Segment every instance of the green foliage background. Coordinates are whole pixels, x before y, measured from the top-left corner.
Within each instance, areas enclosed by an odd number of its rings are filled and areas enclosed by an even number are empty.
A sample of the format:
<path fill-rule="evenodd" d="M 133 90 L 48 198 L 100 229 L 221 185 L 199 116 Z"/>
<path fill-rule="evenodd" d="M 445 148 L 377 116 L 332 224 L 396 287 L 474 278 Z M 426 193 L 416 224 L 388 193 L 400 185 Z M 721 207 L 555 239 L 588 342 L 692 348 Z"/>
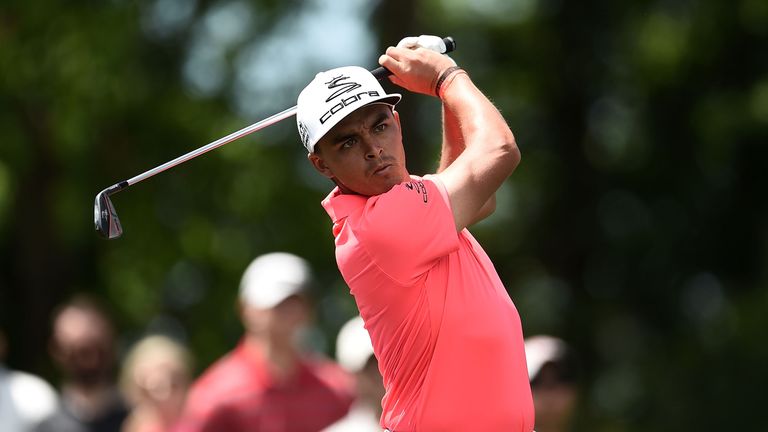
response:
<path fill-rule="evenodd" d="M 607 431 L 767 429 L 768 421 L 761 410 L 768 379 L 768 313 L 768 174 L 768 3 L 762 0 L 688 1 L 439 0 L 358 2 L 357 24 L 366 30 L 371 43 L 361 42 L 360 65 L 375 67 L 377 54 L 408 34 L 454 35 L 460 48 L 452 55 L 508 118 L 523 153 L 523 162 L 499 193 L 499 211 L 473 230 L 491 256 L 521 314 L 526 334 L 549 333 L 564 337 L 577 350 L 582 370 L 582 395 L 577 430 Z M 113 311 L 125 347 L 146 332 L 161 331 L 183 338 L 194 351 L 199 371 L 235 344 L 241 332 L 233 307 L 241 272 L 255 255 L 276 250 L 292 251 L 311 260 L 320 283 L 314 297 L 318 328 L 311 342 L 332 356 L 334 332 L 356 311 L 334 264 L 330 223 L 319 204 L 331 185 L 310 171 L 290 120 L 226 146 L 113 197 L 125 229 L 124 238 L 106 242 L 93 233 L 91 206 L 98 190 L 146 170 L 294 104 L 299 89 L 320 69 L 338 66 L 345 60 L 344 28 L 332 23 L 313 40 L 329 52 L 321 60 L 308 56 L 313 44 L 281 42 L 287 24 L 299 26 L 298 13 L 316 13 L 339 4 L 327 1 L 204 0 L 8 1 L 0 7 L 0 323 L 11 339 L 10 365 L 57 379 L 46 353 L 50 311 L 73 293 L 88 292 L 103 298 Z M 407 95 L 401 107 L 412 173 L 434 170 L 439 134 L 439 104 L 423 96 Z M 195 89 L 184 76 L 194 45 L 209 38 L 214 14 L 223 10 L 247 11 L 247 17 L 216 59 L 221 83 L 208 90 Z M 246 95 L 259 108 L 243 109 L 238 70 L 248 50 L 267 50 L 263 39 L 282 50 L 273 63 L 295 65 L 289 58 L 310 58 L 282 73 L 296 80 L 273 88 L 265 77 L 263 94 Z M 151 19 L 164 10 L 166 22 Z"/>

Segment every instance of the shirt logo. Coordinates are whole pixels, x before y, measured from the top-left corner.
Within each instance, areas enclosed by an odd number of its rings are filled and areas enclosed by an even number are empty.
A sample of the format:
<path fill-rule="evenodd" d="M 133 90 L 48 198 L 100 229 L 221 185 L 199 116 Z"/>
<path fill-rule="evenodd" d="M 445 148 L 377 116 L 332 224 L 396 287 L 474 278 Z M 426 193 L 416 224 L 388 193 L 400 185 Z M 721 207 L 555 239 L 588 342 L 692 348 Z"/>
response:
<path fill-rule="evenodd" d="M 422 194 L 423 202 L 426 203 L 428 202 L 428 194 L 427 190 L 422 181 L 412 181 L 404 185 L 407 189 L 416 191 L 416 192 Z"/>
<path fill-rule="evenodd" d="M 379 96 L 379 92 L 374 90 L 357 92 L 347 95 L 362 87 L 362 85 L 353 81 L 344 82 L 344 80 L 350 80 L 349 76 L 340 75 L 325 83 L 329 90 L 333 90 L 326 100 L 326 103 L 332 102 L 335 99 L 342 97 L 338 102 L 333 105 L 330 109 L 320 116 L 319 121 L 322 125 L 326 122 L 335 114 L 347 106 L 355 103 L 366 97 L 369 98 Z"/>

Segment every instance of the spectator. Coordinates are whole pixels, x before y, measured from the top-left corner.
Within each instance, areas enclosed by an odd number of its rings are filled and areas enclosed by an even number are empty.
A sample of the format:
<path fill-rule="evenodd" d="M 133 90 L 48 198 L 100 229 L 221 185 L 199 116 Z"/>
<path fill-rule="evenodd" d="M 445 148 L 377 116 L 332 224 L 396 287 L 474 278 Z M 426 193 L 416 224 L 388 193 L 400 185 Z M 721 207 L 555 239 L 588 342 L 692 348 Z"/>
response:
<path fill-rule="evenodd" d="M 115 363 L 115 338 L 114 329 L 104 309 L 93 300 L 87 297 L 78 297 L 55 310 L 53 317 L 53 331 L 51 345 L 51 355 L 64 376 L 60 391 L 60 406 L 55 413 L 42 422 L 37 431 L 44 432 L 118 432 L 127 414 L 127 408 L 115 384 L 113 375 Z"/>
<path fill-rule="evenodd" d="M 7 344 L 4 333 L 0 329 L 0 432 L 30 432 L 36 424 L 49 415 L 55 410 L 57 404 L 55 391 L 46 381 L 34 375 L 27 373 L 8 369 L 4 365 Z"/>
<path fill-rule="evenodd" d="M 165 336 L 153 335 L 140 340 L 131 350 L 126 357 L 122 369 L 120 384 L 124 394 L 131 405 L 132 409 L 123 426 L 123 432 L 166 432 L 174 425 L 180 414 L 191 380 L 191 357 L 186 348 L 177 342 Z"/>
<path fill-rule="evenodd" d="M 577 370 L 572 353 L 566 343 L 560 339 L 545 335 L 531 336 L 525 340 L 525 348 L 536 416 L 535 421 L 535 428 L 537 432 L 565 432 L 570 430 L 578 394 L 577 375 Z"/>
<path fill-rule="evenodd" d="M 183 432 L 214 431 L 317 432 L 345 415 L 352 401 L 352 379 L 333 362 L 301 353 L 296 344 L 297 337 L 309 320 L 309 305 L 305 294 L 311 279 L 309 266 L 302 258 L 286 253 L 271 253 L 256 258 L 245 271 L 240 286 L 239 313 L 246 333 L 237 347 L 210 367 L 193 385 L 177 430 Z"/>
<path fill-rule="evenodd" d="M 345 417 L 328 428 L 323 432 L 381 432 L 380 419 L 382 412 L 381 401 L 385 393 L 381 375 L 378 368 L 378 364 L 369 335 L 360 316 L 357 316 L 346 323 L 341 329 L 338 335 L 336 349 L 338 362 L 346 370 L 356 376 L 356 393 L 357 397 L 349 412 Z"/>

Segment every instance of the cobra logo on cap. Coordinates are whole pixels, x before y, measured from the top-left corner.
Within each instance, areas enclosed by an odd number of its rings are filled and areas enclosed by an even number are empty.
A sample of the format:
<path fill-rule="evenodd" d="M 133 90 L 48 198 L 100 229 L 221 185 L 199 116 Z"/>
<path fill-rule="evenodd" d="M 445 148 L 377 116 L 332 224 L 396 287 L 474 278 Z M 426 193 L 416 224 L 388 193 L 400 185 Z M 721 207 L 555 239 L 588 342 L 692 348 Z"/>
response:
<path fill-rule="evenodd" d="M 343 97 L 328 110 L 320 116 L 319 120 L 320 124 L 324 124 L 335 114 L 344 108 L 359 101 L 365 97 L 376 97 L 380 95 L 378 91 L 374 90 L 369 90 L 351 94 L 347 97 Z M 326 98 L 326 103 L 331 102 L 341 96 L 359 89 L 362 85 L 354 81 L 342 82 L 345 80 L 350 80 L 350 76 L 340 75 L 333 78 L 329 81 L 325 83 L 329 90 L 335 90 Z"/>

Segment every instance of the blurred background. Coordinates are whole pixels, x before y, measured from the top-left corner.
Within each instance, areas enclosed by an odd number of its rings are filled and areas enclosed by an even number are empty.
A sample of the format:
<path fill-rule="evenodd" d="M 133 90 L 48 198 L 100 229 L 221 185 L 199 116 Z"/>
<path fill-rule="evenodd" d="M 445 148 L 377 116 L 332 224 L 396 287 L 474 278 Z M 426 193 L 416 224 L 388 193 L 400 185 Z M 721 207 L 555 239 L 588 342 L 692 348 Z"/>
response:
<path fill-rule="evenodd" d="M 351 64 L 374 68 L 379 53 L 409 34 L 453 35 L 459 47 L 453 56 L 502 112 L 515 132 L 524 160 L 498 194 L 498 212 L 472 230 L 493 260 L 520 312 L 526 334 L 549 333 L 568 341 L 580 362 L 580 394 L 575 431 L 768 430 L 764 407 L 768 373 L 768 7 L 766 0 L 715 1 L 411 0 L 133 0 L 71 1 L 5 0 L 0 8 L 0 325 L 9 336 L 7 365 L 41 375 L 55 384 L 59 378 L 48 354 L 51 310 L 77 292 L 103 298 L 117 323 L 123 348 L 151 331 L 170 334 L 190 346 L 198 373 L 237 342 L 242 330 L 234 310 L 239 280 L 250 259 L 265 252 L 288 250 L 310 260 L 319 280 L 314 299 L 317 327 L 309 339 L 318 349 L 332 355 L 336 332 L 356 309 L 335 265 L 330 221 L 319 203 L 333 186 L 309 167 L 292 118 L 168 171 L 112 197 L 126 234 L 108 242 L 94 233 L 92 207 L 97 192 L 295 104 L 297 93 L 320 70 Z M 435 170 L 440 139 L 440 104 L 433 98 L 408 94 L 400 105 L 410 172 L 418 175 Z"/>

